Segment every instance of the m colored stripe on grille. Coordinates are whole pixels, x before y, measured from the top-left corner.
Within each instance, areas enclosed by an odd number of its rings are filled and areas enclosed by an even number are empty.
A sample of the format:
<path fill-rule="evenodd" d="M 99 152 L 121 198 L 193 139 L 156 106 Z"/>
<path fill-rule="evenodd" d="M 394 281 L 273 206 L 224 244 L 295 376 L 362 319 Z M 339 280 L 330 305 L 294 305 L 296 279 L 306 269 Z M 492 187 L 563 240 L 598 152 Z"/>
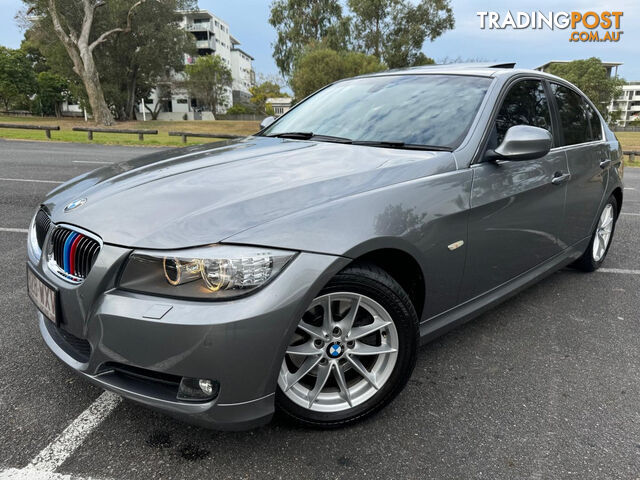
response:
<path fill-rule="evenodd" d="M 80 234 L 73 232 L 67 238 L 64 245 L 63 256 L 63 270 L 68 273 L 72 273 L 70 270 L 70 254 L 71 246 L 73 242 Z"/>
<path fill-rule="evenodd" d="M 76 250 L 79 243 L 85 236 L 78 234 L 71 244 L 69 258 L 69 269 L 68 273 L 71 273 L 72 275 L 76 275 L 76 267 L 75 262 Z"/>

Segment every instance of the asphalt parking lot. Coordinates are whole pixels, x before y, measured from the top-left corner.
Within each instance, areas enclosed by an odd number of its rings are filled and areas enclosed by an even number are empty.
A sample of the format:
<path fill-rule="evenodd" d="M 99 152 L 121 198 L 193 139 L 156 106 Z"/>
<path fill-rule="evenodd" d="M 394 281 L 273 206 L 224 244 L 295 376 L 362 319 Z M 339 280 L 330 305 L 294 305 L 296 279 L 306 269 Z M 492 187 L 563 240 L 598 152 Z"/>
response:
<path fill-rule="evenodd" d="M 26 228 L 40 200 L 57 183 L 107 163 L 148 153 L 149 149 L 84 145 L 0 141 L 0 248 L 3 271 L 0 280 L 0 478 L 194 479 L 199 478 L 365 478 L 503 479 L 522 478 L 543 479 L 640 478 L 640 169 L 626 169 L 623 212 L 604 269 L 591 275 L 564 269 L 500 306 L 421 349 L 413 378 L 399 398 L 376 417 L 350 428 L 326 432 L 302 429 L 277 417 L 270 425 L 250 432 L 220 433 L 186 425 L 131 403 L 113 401 L 83 434 L 74 434 L 73 429 L 86 422 L 83 411 L 105 407 L 103 392 L 78 378 L 52 355 L 39 336 L 34 308 L 26 296 Z M 55 461 L 43 462 L 41 452 L 51 452 Z M 40 473 L 26 467 L 45 464 Z"/>

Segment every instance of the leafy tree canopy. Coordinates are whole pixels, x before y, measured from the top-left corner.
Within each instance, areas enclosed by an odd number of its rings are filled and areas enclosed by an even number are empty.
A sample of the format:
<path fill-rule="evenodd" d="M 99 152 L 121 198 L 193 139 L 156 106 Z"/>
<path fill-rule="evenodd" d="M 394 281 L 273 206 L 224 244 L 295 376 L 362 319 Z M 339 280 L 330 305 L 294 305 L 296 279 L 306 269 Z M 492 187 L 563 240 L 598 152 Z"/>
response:
<path fill-rule="evenodd" d="M 31 63 L 27 55 L 24 51 L 11 49 L 0 46 L 0 101 L 5 110 L 8 110 L 15 105 L 28 103 L 29 96 L 36 92 L 36 80 Z"/>
<path fill-rule="evenodd" d="M 612 100 L 620 96 L 622 91 L 622 87 L 625 83 L 623 79 L 616 77 L 609 77 L 606 69 L 599 58 L 593 57 L 583 60 L 577 60 L 567 63 L 561 63 L 551 64 L 549 68 L 549 73 L 560 77 L 572 83 L 585 93 L 598 109 L 605 119 L 611 120 L 608 107 Z"/>
<path fill-rule="evenodd" d="M 309 43 L 325 41 L 328 47 L 338 50 L 346 48 L 349 40 L 349 19 L 342 16 L 342 7 L 339 0 L 274 0 L 271 6 L 271 13 L 268 21 L 277 31 L 277 39 L 273 46 L 274 50 L 273 57 L 283 76 L 289 76 L 292 72 L 296 58 Z"/>
<path fill-rule="evenodd" d="M 323 46 L 310 47 L 306 53 L 300 57 L 296 64 L 291 83 L 296 99 L 300 100 L 326 85 L 341 79 L 363 74 L 385 70 L 386 66 L 374 56 L 358 52 L 336 51 Z"/>
<path fill-rule="evenodd" d="M 343 16 L 343 8 L 338 0 L 273 0 L 269 22 L 277 31 L 277 41 L 273 44 L 275 61 L 283 76 L 290 79 L 298 58 L 309 44 L 319 44 L 336 51 L 352 50 L 374 56 L 390 68 L 396 68 L 434 63 L 421 51 L 425 41 L 434 39 L 454 26 L 454 17 L 448 0 L 347 0 L 348 11 Z"/>
<path fill-rule="evenodd" d="M 353 14 L 352 38 L 356 50 L 373 55 L 380 60 L 385 62 L 389 68 L 399 68 L 434 63 L 432 59 L 423 54 L 421 50 L 426 39 L 433 40 L 438 37 L 445 31 L 454 27 L 454 16 L 448 0 L 421 0 L 417 3 L 406 0 L 348 0 L 349 7 Z"/>
<path fill-rule="evenodd" d="M 60 108 L 61 103 L 69 98 L 70 94 L 69 89 L 69 82 L 63 77 L 49 71 L 41 71 L 37 77 L 37 95 L 34 107 L 35 113 L 46 115 L 54 115 L 59 117 L 61 113 Z"/>
<path fill-rule="evenodd" d="M 232 84 L 232 75 L 231 71 L 220 56 L 216 55 L 212 56 L 209 55 L 198 57 L 195 63 L 186 66 L 186 78 L 184 85 L 191 96 L 197 99 L 200 103 L 211 111 L 217 113 L 218 107 L 222 107 L 227 106 L 228 90 Z"/>

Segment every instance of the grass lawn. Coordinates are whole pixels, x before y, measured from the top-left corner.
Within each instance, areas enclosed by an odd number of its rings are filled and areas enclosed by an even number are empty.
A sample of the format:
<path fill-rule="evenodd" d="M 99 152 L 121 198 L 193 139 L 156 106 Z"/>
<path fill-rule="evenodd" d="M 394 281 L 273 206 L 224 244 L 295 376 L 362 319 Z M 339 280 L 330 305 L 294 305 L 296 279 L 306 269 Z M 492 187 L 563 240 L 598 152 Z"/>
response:
<path fill-rule="evenodd" d="M 87 132 L 73 132 L 72 127 L 90 127 L 95 125 L 91 123 L 85 123 L 83 119 L 69 118 L 58 119 L 54 118 L 0 116 L 0 123 L 43 125 L 60 125 L 61 131 L 51 131 L 52 141 L 147 146 L 183 146 L 181 137 L 172 137 L 168 136 L 168 131 L 183 131 L 195 133 L 214 133 L 248 135 L 257 132 L 259 128 L 259 122 L 249 121 L 177 121 L 173 122 L 155 121 L 140 122 L 136 121 L 126 122 L 120 122 L 112 128 L 121 129 L 149 129 L 158 130 L 158 135 L 146 135 L 143 141 L 138 141 L 138 135 L 106 133 L 94 133 L 94 141 L 87 140 Z M 45 132 L 36 130 L 8 129 L 1 128 L 0 133 L 0 138 L 11 139 L 36 140 L 46 140 Z M 189 138 L 187 144 L 198 144 L 217 141 L 213 138 Z"/>
<path fill-rule="evenodd" d="M 640 152 L 640 132 L 616 132 L 616 136 L 621 143 L 624 151 L 636 151 Z M 625 165 L 628 166 L 640 167 L 640 155 L 636 155 L 633 163 L 629 162 L 629 157 L 625 155 Z"/>

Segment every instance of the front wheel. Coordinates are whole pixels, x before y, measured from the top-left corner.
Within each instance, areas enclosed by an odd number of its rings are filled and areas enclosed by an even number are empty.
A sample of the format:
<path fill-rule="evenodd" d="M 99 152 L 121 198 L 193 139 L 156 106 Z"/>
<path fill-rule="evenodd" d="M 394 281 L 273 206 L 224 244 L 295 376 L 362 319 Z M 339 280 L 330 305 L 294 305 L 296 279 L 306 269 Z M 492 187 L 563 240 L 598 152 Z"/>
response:
<path fill-rule="evenodd" d="M 403 389 L 415 365 L 418 334 L 418 319 L 409 297 L 393 278 L 374 265 L 356 265 L 348 268 L 338 274 L 312 302 L 300 321 L 287 350 L 281 366 L 276 399 L 279 410 L 300 423 L 312 426 L 328 428 L 342 426 L 369 416 L 386 405 Z"/>
<path fill-rule="evenodd" d="M 572 265 L 579 269 L 588 272 L 592 272 L 598 269 L 603 262 L 609 249 L 614 232 L 618 211 L 618 206 L 616 198 L 612 195 L 607 201 L 602 209 L 595 229 L 588 247 L 584 254 Z"/>

